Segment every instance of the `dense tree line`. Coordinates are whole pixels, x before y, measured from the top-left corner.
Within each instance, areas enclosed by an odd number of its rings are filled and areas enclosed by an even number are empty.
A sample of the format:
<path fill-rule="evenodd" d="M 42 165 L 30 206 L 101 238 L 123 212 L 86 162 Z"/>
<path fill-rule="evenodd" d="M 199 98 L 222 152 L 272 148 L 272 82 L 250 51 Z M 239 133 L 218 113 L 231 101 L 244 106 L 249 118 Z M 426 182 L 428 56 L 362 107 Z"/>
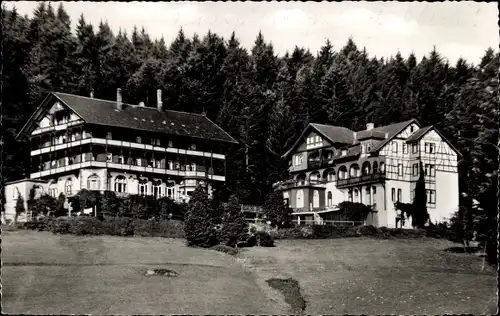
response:
<path fill-rule="evenodd" d="M 2 79 L 3 181 L 16 179 L 24 173 L 29 158 L 28 146 L 15 143 L 13 138 L 49 90 L 88 96 L 92 90 L 96 98 L 114 100 L 117 88 L 122 88 L 124 102 L 137 103 L 142 101 L 154 107 L 157 88 L 163 89 L 163 104 L 169 109 L 205 113 L 241 143 L 228 156 L 228 194 L 236 194 L 242 203 L 263 203 L 274 182 L 286 176 L 287 162 L 279 159 L 309 122 L 332 124 L 360 130 L 370 121 L 378 125 L 414 118 L 424 125 L 434 125 L 448 137 L 463 155 L 460 165 L 460 181 L 461 201 L 474 216 L 466 216 L 485 232 L 496 231 L 496 204 L 498 181 L 498 84 L 499 54 L 488 48 L 479 65 L 472 65 L 462 58 L 452 66 L 434 49 L 419 61 L 413 54 L 405 57 L 398 53 L 387 59 L 370 56 L 351 39 L 336 52 L 328 40 L 316 54 L 297 46 L 289 53 L 279 58 L 271 45 L 260 32 L 251 50 L 244 49 L 234 33 L 227 40 L 212 32 L 188 38 L 181 29 L 167 48 L 164 38 L 153 40 L 144 29 L 135 28 L 129 33 L 122 29 L 115 35 L 105 21 L 96 26 L 88 23 L 82 14 L 78 21 L 75 35 L 71 33 L 69 16 L 61 5 L 56 9 L 49 4 L 40 3 L 31 18 L 21 16 L 14 10 L 2 9 L 3 62 Z"/>

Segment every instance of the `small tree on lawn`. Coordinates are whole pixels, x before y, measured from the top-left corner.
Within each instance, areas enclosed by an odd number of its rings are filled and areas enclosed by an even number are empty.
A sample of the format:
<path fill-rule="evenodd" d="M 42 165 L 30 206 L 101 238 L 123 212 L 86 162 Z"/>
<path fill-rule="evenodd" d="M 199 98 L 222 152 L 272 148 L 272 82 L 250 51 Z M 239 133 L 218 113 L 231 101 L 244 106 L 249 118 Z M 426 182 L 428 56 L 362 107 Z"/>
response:
<path fill-rule="evenodd" d="M 247 227 L 243 214 L 241 211 L 241 206 L 236 196 L 231 196 L 228 203 L 224 213 L 222 217 L 221 238 L 223 243 L 228 246 L 233 247 L 235 246 L 241 236 L 244 234 Z"/>
<path fill-rule="evenodd" d="M 203 186 L 199 185 L 194 191 L 188 204 L 185 219 L 185 223 L 184 228 L 188 246 L 211 247 L 217 244 L 216 232 L 214 222 L 212 217 L 214 213 L 211 209 L 212 206 L 209 200 L 207 191 Z"/>
<path fill-rule="evenodd" d="M 290 218 L 292 211 L 287 205 L 285 205 L 282 192 L 278 191 L 274 191 L 270 193 L 270 194 L 264 204 L 263 211 L 266 216 L 271 222 L 271 226 L 280 228 L 285 226 L 288 222 Z"/>
<path fill-rule="evenodd" d="M 416 183 L 414 199 L 412 205 L 412 226 L 419 228 L 424 228 L 426 223 L 429 219 L 429 215 L 426 206 L 427 202 L 427 198 L 425 186 L 425 177 L 423 168 L 420 162 L 420 174 L 419 178 Z"/>
<path fill-rule="evenodd" d="M 472 214 L 471 210 L 464 206 L 460 206 L 459 209 L 450 220 L 451 224 L 451 236 L 448 238 L 452 241 L 462 243 L 465 251 L 466 251 L 470 241 L 472 240 L 474 235 L 473 230 L 473 221 Z"/>
<path fill-rule="evenodd" d="M 18 193 L 18 196 L 15 208 L 14 225 L 17 223 L 18 216 L 25 212 L 26 210 L 24 204 L 24 200 L 20 193 Z"/>

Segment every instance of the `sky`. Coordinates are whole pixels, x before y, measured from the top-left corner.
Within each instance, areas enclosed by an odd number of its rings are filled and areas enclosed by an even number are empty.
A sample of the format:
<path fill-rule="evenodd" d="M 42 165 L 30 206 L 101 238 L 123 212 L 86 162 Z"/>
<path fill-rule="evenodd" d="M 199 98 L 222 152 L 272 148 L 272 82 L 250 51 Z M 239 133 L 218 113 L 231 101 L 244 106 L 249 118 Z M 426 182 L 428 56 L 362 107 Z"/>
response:
<path fill-rule="evenodd" d="M 100 21 L 107 21 L 116 35 L 120 28 L 130 33 L 134 26 L 143 27 L 153 39 L 163 37 L 167 45 L 173 40 L 181 27 L 188 37 L 196 33 L 202 36 L 210 30 L 227 39 L 233 30 L 244 47 L 250 50 L 259 31 L 263 33 L 265 40 L 272 42 L 277 54 L 282 55 L 287 51 L 291 52 L 295 46 L 309 48 L 314 55 L 329 38 L 336 51 L 344 46 L 350 36 L 359 47 L 365 47 L 370 56 L 389 57 L 400 51 L 404 57 L 413 52 L 419 59 L 428 54 L 435 46 L 437 51 L 453 65 L 461 56 L 471 63 L 478 64 L 488 46 L 498 50 L 499 44 L 498 9 L 496 3 L 458 2 L 346 2 L 62 2 L 71 19 L 73 28 L 82 12 L 87 21 L 97 26 Z M 5 2 L 8 8 L 15 6 L 20 14 L 31 16 L 38 2 L 20 1 L 18 2 Z M 55 1 L 52 4 L 56 9 L 60 3 Z"/>

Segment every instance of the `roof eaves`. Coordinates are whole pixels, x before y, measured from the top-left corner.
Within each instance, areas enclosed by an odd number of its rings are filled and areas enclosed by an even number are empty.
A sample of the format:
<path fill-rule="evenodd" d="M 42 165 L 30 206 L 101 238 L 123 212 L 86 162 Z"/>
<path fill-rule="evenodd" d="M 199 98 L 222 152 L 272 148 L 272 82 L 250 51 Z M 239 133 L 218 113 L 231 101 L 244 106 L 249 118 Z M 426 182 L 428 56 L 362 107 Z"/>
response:
<path fill-rule="evenodd" d="M 416 119 L 412 119 L 405 122 L 399 122 L 401 123 L 405 123 L 401 128 L 396 131 L 393 135 L 382 141 L 374 148 L 369 152 L 371 153 L 375 153 L 379 151 L 382 148 L 397 135 L 403 130 L 407 127 L 412 123 L 416 123 L 420 128 L 420 124 L 419 124 Z"/>

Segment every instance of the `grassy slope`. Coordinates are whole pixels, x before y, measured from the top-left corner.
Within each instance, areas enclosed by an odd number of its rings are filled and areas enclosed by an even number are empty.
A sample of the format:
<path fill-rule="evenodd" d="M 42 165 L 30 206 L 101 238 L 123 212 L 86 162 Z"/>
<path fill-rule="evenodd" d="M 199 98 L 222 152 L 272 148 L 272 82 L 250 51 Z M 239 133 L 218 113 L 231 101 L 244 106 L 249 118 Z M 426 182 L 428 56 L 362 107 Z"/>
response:
<path fill-rule="evenodd" d="M 287 313 L 266 297 L 251 274 L 243 270 L 232 257 L 215 251 L 187 248 L 182 240 L 155 238 L 126 238 L 103 236 L 86 237 L 58 236 L 45 232 L 3 232 L 2 233 L 2 272 L 3 312 L 14 314 L 28 313 L 33 314 L 163 314 L 177 313 L 212 314 L 242 314 Z M 148 277 L 144 276 L 145 268 L 164 267 L 178 272 L 179 276 L 175 278 L 161 277 Z"/>
<path fill-rule="evenodd" d="M 288 240 L 278 241 L 276 248 L 257 248 L 247 249 L 239 255 L 239 260 L 263 280 L 271 278 L 292 278 L 298 281 L 303 295 L 307 301 L 306 314 L 452 314 L 470 313 L 475 314 L 494 314 L 496 310 L 496 272 L 490 266 L 481 272 L 482 259 L 471 255 L 445 252 L 444 249 L 455 245 L 444 240 L 426 239 L 404 240 L 377 240 L 365 238 L 318 240 Z"/>

